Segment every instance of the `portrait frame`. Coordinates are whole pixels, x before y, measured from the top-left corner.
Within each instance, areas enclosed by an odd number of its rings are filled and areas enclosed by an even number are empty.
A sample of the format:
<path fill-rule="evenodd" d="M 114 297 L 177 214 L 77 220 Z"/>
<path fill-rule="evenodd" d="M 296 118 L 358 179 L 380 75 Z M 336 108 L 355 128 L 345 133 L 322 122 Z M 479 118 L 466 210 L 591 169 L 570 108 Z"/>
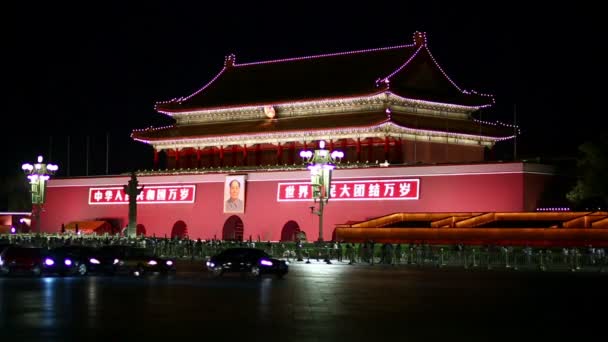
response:
<path fill-rule="evenodd" d="M 245 211 L 246 175 L 227 175 L 225 179 L 224 187 L 223 210 L 224 213 L 244 213 Z M 233 198 L 231 194 L 231 187 L 235 181 L 234 185 L 238 184 L 238 197 Z"/>

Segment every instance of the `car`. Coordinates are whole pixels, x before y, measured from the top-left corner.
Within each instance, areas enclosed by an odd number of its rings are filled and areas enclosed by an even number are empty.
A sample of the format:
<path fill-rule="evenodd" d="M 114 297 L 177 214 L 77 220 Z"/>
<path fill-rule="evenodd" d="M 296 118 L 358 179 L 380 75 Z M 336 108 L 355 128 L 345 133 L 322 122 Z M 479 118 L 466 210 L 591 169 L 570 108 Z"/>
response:
<path fill-rule="evenodd" d="M 100 248 L 101 263 L 109 274 L 131 274 L 137 276 L 141 276 L 150 273 L 159 273 L 165 275 L 176 272 L 175 263 L 173 259 L 159 257 L 154 255 L 151 250 L 140 247 L 117 245 L 105 246 Z"/>
<path fill-rule="evenodd" d="M 55 247 L 44 253 L 44 264 L 47 265 L 47 271 L 51 272 L 51 270 L 60 275 L 72 275 L 77 274 L 83 276 L 89 273 L 103 272 L 103 267 L 101 264 L 101 258 L 98 250 L 93 247 L 77 245 L 64 245 L 66 246 Z"/>
<path fill-rule="evenodd" d="M 7 243 L 2 242 L 1 244 L 0 242 L 0 253 L 2 253 L 2 251 L 10 246 L 12 246 L 15 244 Z"/>
<path fill-rule="evenodd" d="M 235 273 L 248 274 L 254 277 L 258 277 L 264 274 L 271 274 L 281 278 L 287 274 L 289 269 L 288 262 L 286 261 L 273 258 L 268 254 L 262 250 L 254 248 L 245 248 L 237 247 L 235 248 L 229 248 L 211 257 L 206 263 L 207 269 L 215 276 L 220 276 L 226 273 L 234 272 Z"/>
<path fill-rule="evenodd" d="M 0 255 L 0 274 L 5 275 L 11 275 L 17 273 L 29 273 L 40 277 L 45 270 L 43 249 L 39 248 L 19 246 L 17 245 L 13 245 L 5 248 Z"/>

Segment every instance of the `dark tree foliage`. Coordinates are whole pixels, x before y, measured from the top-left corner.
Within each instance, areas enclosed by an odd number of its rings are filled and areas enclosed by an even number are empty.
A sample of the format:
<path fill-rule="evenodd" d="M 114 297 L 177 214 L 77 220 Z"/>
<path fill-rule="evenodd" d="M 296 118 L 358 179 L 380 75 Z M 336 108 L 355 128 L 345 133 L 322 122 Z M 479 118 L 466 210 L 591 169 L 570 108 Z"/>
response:
<path fill-rule="evenodd" d="M 608 206 L 608 131 L 604 131 L 596 140 L 586 142 L 579 146 L 580 155 L 577 162 L 577 169 L 578 179 L 576 184 L 572 190 L 567 194 L 567 198 L 580 208 L 595 208 L 600 207 L 605 210 Z"/>
<path fill-rule="evenodd" d="M 29 184 L 26 177 L 22 173 L 17 175 L 12 175 L 8 176 L 4 179 L 0 180 L 0 211 L 19 212 L 24 212 L 31 211 L 31 201 Z"/>

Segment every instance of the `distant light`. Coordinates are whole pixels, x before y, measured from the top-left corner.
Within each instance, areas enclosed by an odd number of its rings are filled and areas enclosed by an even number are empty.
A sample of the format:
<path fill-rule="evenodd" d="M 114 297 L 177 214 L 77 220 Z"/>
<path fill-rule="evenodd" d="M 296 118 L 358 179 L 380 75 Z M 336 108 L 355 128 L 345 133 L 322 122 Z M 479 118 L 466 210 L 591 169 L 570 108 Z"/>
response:
<path fill-rule="evenodd" d="M 322 139 L 319 143 L 319 147 L 322 149 L 326 148 L 325 147 L 325 141 L 323 140 Z"/>
<path fill-rule="evenodd" d="M 11 227 L 10 232 L 12 233 L 10 234 L 15 234 L 16 232 L 16 228 L 15 227 Z"/>

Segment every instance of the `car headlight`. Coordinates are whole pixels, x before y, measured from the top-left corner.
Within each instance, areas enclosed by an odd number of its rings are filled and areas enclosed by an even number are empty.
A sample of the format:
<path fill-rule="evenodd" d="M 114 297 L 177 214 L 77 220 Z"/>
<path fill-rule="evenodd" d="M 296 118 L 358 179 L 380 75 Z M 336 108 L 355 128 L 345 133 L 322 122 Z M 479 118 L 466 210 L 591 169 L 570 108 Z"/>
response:
<path fill-rule="evenodd" d="M 50 258 L 47 258 L 44 260 L 44 264 L 47 266 L 53 266 L 55 262 L 54 261 L 54 260 Z"/>
<path fill-rule="evenodd" d="M 215 264 L 213 262 L 207 261 L 207 263 L 206 263 L 209 268 L 214 268 L 215 266 Z"/>
<path fill-rule="evenodd" d="M 173 265 L 173 261 L 169 260 L 167 260 L 166 263 L 167 266 L 172 266 Z"/>
<path fill-rule="evenodd" d="M 157 265 L 157 261 L 153 260 L 150 260 L 148 263 L 148 265 L 153 265 L 151 266 Z"/>
<path fill-rule="evenodd" d="M 114 259 L 113 264 L 115 265 L 119 263 L 119 259 Z"/>
<path fill-rule="evenodd" d="M 94 258 L 90 258 L 89 262 L 92 264 L 98 264 L 96 265 L 100 264 L 100 261 L 98 259 Z"/>
<path fill-rule="evenodd" d="M 70 259 L 66 259 L 65 258 L 64 263 L 66 266 L 70 266 L 72 265 L 72 261 Z"/>
<path fill-rule="evenodd" d="M 273 265 L 272 261 L 264 259 L 263 258 L 260 262 L 261 265 L 267 266 L 271 266 Z"/>
<path fill-rule="evenodd" d="M 284 265 L 289 265 L 289 262 L 287 261 L 283 262 L 286 264 Z"/>

